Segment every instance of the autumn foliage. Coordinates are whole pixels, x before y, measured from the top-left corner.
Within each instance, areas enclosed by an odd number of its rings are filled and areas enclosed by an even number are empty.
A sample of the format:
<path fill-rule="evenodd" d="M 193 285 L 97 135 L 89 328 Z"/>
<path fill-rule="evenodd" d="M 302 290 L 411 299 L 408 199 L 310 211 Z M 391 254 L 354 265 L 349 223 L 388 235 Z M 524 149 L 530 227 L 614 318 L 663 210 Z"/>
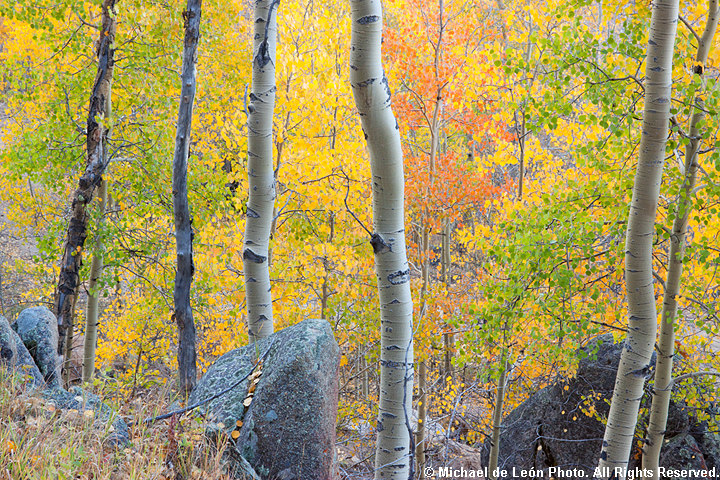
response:
<path fill-rule="evenodd" d="M 502 353 L 510 359 L 506 412 L 557 377 L 571 375 L 577 364 L 577 348 L 599 333 L 612 332 L 620 339 L 627 324 L 623 277 L 624 237 L 643 101 L 641 71 L 648 16 L 647 2 L 585 2 L 522 2 L 390 0 L 386 3 L 385 65 L 405 154 L 406 232 L 415 311 L 416 356 L 429 365 L 430 416 L 449 429 L 450 411 L 466 407 L 465 441 L 481 441 L 488 432 Z M 371 178 L 348 79 L 349 9 L 347 2 L 286 0 L 278 20 L 277 103 L 273 126 L 277 195 L 270 256 L 276 330 L 312 316 L 329 320 L 342 350 L 338 428 L 369 449 L 372 436 L 360 428 L 376 417 L 379 320 L 369 235 Z M 93 202 L 87 249 L 103 238 L 105 265 L 99 284 L 101 314 L 97 364 L 99 375 L 115 378 L 122 393 L 130 397 L 173 378 L 177 337 L 171 319 L 175 259 L 170 168 L 182 43 L 182 1 L 122 4 L 118 18 L 116 78 L 113 83 L 111 159 L 106 176 L 110 200 L 103 214 Z M 0 228 L 27 240 L 28 255 L 0 255 L 2 274 L 24 279 L 23 288 L 11 296 L 0 289 L 3 314 L 11 319 L 25 304 L 49 302 L 55 285 L 70 196 L 84 167 L 83 124 L 95 68 L 91 54 L 99 15 L 99 2 L 62 0 L 51 9 L 20 1 L 0 4 L 0 200 L 8 215 Z M 204 372 L 218 356 L 247 342 L 242 264 L 242 242 L 247 196 L 246 85 L 250 84 L 251 6 L 245 2 L 204 1 L 188 185 L 194 232 L 195 277 L 191 300 L 198 329 L 198 369 Z M 706 108 L 700 159 L 703 174 L 690 220 L 676 341 L 686 370 L 719 367 L 713 346 L 718 334 L 718 190 L 720 170 L 718 48 L 714 48 L 707 63 Z M 667 275 L 669 233 L 683 171 L 676 158 L 685 145 L 690 100 L 699 89 L 691 72 L 695 35 L 681 24 L 676 55 L 674 115 L 654 239 L 654 270 L 659 280 Z M 699 406 L 700 416 L 713 421 L 706 407 L 713 385 L 685 382 L 681 393 Z M 708 7 L 702 2 L 684 6 L 685 20 L 699 31 Z M 1 437 L 0 448 L 8 452 L 18 439 Z M 83 325 L 82 294 L 75 324 Z M 656 281 L 656 297 L 662 298 L 663 283 Z M 87 282 L 87 264 L 80 275 Z"/>

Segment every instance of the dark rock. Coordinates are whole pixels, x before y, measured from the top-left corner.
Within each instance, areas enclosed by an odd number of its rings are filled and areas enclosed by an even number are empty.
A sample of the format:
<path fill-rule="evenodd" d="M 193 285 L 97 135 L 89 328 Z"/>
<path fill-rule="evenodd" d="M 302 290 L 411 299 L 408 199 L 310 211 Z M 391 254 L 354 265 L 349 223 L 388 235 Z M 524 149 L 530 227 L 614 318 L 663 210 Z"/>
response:
<path fill-rule="evenodd" d="M 695 438 L 700 449 L 703 453 L 704 458 L 708 468 L 720 468 L 720 435 L 713 432 L 708 432 L 706 428 L 705 431 L 694 437 Z"/>
<path fill-rule="evenodd" d="M 190 404 L 209 398 L 225 389 L 250 372 L 258 355 L 263 353 L 269 348 L 252 401 L 247 409 L 243 405 L 248 393 L 249 384 L 247 379 L 231 391 L 199 408 L 210 421 L 223 423 L 230 432 L 241 419 L 243 423 L 237 441 L 232 447 L 247 460 L 257 474 L 264 479 L 277 479 L 327 480 L 332 479 L 338 390 L 337 382 L 339 351 L 329 324 L 323 320 L 306 320 L 276 333 L 260 342 L 226 353 L 212 365 L 190 396 Z"/>
<path fill-rule="evenodd" d="M 512 478 L 512 471 L 544 470 L 545 479 L 550 477 L 549 467 L 558 467 L 562 469 L 581 469 L 586 478 L 591 478 L 597 464 L 605 428 L 598 418 L 607 416 L 615 382 L 616 372 L 623 344 L 614 344 L 610 334 L 598 338 L 598 342 L 584 348 L 582 355 L 588 355 L 580 361 L 576 377 L 560 381 L 537 392 L 506 416 L 503 420 L 503 430 L 500 440 L 499 466 L 509 473 L 508 478 Z M 671 402 L 668 415 L 667 445 L 663 447 L 661 458 L 663 466 L 679 468 L 701 461 L 710 466 L 720 462 L 720 457 L 713 453 L 720 450 L 720 442 L 708 435 L 699 445 L 689 434 L 698 424 L 689 414 L 686 406 L 678 402 Z M 486 440 L 482 447 L 483 462 L 486 466 L 489 459 L 490 440 Z M 639 452 L 634 450 L 628 468 L 639 468 Z M 645 395 L 645 404 L 649 406 L 649 395 Z M 592 416 L 586 415 L 587 411 L 595 411 Z"/>
<path fill-rule="evenodd" d="M 699 446 L 695 439 L 690 434 L 681 434 L 670 439 L 663 446 L 660 458 L 660 466 L 680 470 L 680 471 L 703 470 L 707 469 L 707 465 Z"/>
<path fill-rule="evenodd" d="M 12 329 L 7 321 L 4 317 L 0 316 L 0 360 L 14 370 L 25 375 L 27 380 L 31 387 L 35 387 L 44 385 L 44 379 L 18 334 Z"/>
<path fill-rule="evenodd" d="M 599 415 L 606 415 L 610 409 L 603 399 L 612 397 L 616 371 L 622 346 L 614 344 L 611 335 L 600 336 L 597 342 L 582 350 L 588 356 L 580 361 L 575 378 L 546 387 L 530 397 L 503 419 L 503 431 L 500 438 L 499 467 L 507 471 L 510 479 L 515 466 L 516 471 L 543 470 L 546 478 L 550 477 L 549 467 L 558 467 L 564 469 L 578 469 L 584 471 L 587 477 L 591 478 L 596 467 L 604 433 L 604 426 L 596 416 L 589 416 L 580 409 L 594 409 Z M 487 466 L 489 458 L 490 439 L 482 445 L 483 464 Z"/>
<path fill-rule="evenodd" d="M 60 388 L 60 376 L 61 360 L 57 352 L 58 338 L 57 320 L 53 313 L 45 307 L 32 307 L 22 311 L 15 322 L 14 327 L 44 378 L 50 388 Z"/>
<path fill-rule="evenodd" d="M 82 412 L 92 409 L 95 413 L 94 428 L 103 429 L 107 431 L 107 441 L 112 445 L 124 445 L 130 443 L 130 437 L 129 430 L 126 424 L 110 407 L 103 403 L 97 395 L 84 391 L 78 387 L 72 387 L 69 391 L 59 388 L 48 388 L 41 393 L 44 398 L 50 401 L 59 409 L 68 410 L 72 409 Z"/>
<path fill-rule="evenodd" d="M 686 406 L 672 400 L 671 399 L 668 411 L 668 416 L 666 424 L 666 432 L 665 436 L 668 438 L 689 432 L 691 420 Z"/>

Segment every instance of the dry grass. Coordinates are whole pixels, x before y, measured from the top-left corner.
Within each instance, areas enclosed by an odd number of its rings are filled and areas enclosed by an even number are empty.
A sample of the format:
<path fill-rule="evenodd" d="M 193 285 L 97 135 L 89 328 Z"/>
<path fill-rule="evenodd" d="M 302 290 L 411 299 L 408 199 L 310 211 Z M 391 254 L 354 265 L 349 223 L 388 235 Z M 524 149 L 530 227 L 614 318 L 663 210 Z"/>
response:
<path fill-rule="evenodd" d="M 92 479 L 127 480 L 185 480 L 206 479 L 225 480 L 230 478 L 223 472 L 222 455 L 224 445 L 210 444 L 203 433 L 204 427 L 201 419 L 187 418 L 177 421 L 163 421 L 151 426 L 144 426 L 141 420 L 169 409 L 167 391 L 148 392 L 142 399 L 136 398 L 119 410 L 128 423 L 132 422 L 130 445 L 116 447 L 105 441 L 109 427 L 101 428 L 93 427 L 94 416 L 91 411 L 80 412 L 76 410 L 60 411 L 51 404 L 24 389 L 17 375 L 9 375 L 4 368 L 0 368 L 0 480 Z"/>

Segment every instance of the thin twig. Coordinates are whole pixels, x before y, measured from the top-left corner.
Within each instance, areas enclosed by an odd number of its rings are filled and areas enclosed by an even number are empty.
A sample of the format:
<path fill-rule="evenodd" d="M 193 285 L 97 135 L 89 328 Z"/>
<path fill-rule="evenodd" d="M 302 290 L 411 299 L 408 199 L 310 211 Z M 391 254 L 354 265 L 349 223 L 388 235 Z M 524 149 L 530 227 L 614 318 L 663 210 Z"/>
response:
<path fill-rule="evenodd" d="M 681 15 L 677 16 L 681 22 L 686 26 L 696 39 L 699 43 L 701 41 L 700 37 L 695 31 L 688 21 Z"/>

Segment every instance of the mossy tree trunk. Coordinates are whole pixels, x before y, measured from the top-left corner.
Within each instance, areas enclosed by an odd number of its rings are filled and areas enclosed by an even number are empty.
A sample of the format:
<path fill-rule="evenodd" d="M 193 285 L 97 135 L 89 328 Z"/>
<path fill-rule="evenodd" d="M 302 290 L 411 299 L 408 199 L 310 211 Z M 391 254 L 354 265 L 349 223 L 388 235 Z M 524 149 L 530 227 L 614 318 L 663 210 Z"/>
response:
<path fill-rule="evenodd" d="M 99 216 L 98 232 L 96 236 L 92 260 L 91 262 L 89 283 L 88 288 L 88 301 L 86 315 L 86 323 L 83 354 L 83 367 L 82 378 L 83 382 L 88 382 L 93 376 L 95 367 L 96 351 L 99 322 L 99 299 L 100 295 L 99 286 L 99 279 L 102 274 L 104 257 L 102 237 L 99 231 L 102 225 L 107 203 L 107 182 L 103 181 L 100 185 L 98 195 L 100 200 L 100 204 L 98 208 Z"/>

